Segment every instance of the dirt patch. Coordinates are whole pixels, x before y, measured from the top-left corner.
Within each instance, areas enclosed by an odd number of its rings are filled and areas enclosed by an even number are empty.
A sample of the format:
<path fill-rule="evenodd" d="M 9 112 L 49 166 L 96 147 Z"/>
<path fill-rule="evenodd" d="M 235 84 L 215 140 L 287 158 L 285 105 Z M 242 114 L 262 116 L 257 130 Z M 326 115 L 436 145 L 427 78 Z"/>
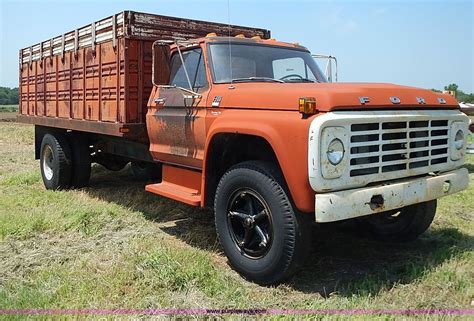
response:
<path fill-rule="evenodd" d="M 0 122 L 15 122 L 18 114 L 17 112 L 0 112 Z"/>

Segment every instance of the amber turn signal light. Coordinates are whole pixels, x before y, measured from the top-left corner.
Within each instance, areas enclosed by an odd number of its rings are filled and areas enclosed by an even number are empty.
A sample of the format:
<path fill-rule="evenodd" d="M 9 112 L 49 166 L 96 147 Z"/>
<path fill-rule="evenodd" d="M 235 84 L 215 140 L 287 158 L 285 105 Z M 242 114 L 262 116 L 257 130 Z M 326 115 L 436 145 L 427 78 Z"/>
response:
<path fill-rule="evenodd" d="M 299 99 L 299 111 L 304 115 L 309 115 L 316 114 L 317 112 L 316 103 L 316 99 L 313 97 L 304 97 Z"/>

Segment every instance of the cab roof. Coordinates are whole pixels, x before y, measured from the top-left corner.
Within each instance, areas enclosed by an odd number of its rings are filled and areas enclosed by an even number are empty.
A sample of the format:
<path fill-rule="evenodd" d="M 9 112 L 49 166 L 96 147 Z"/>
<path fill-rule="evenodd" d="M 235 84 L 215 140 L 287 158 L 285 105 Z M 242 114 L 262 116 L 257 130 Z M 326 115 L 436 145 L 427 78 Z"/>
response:
<path fill-rule="evenodd" d="M 218 36 L 208 36 L 196 39 L 196 42 L 201 43 L 229 43 L 229 42 L 233 43 L 254 44 L 259 44 L 284 47 L 302 50 L 309 51 L 306 47 L 302 46 L 297 43 L 290 43 L 286 42 L 278 41 L 274 39 L 263 39 L 259 37 L 246 38 L 242 34 L 234 37 Z"/>

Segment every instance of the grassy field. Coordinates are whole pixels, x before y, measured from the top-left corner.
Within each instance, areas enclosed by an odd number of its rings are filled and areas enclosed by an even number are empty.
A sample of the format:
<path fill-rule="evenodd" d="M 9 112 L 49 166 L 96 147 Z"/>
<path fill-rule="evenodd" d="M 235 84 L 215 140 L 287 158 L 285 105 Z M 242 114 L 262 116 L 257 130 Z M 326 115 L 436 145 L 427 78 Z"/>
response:
<path fill-rule="evenodd" d="M 442 199 L 438 204 L 438 214 L 431 228 L 417 242 L 402 244 L 385 244 L 376 242 L 345 224 L 314 226 L 313 250 L 303 271 L 287 283 L 276 287 L 262 287 L 245 281 L 229 267 L 216 239 L 212 212 L 194 208 L 144 192 L 142 183 L 133 182 L 127 169 L 117 173 L 94 166 L 90 187 L 72 191 L 46 191 L 41 182 L 38 162 L 34 160 L 33 141 L 33 127 L 0 120 L 0 309 L 57 308 L 81 309 L 150 308 L 255 308 L 312 309 L 473 309 L 474 297 L 474 156 L 469 156 L 467 166 L 470 171 L 471 185 L 467 191 Z M 464 319 L 460 316 L 449 318 L 426 315 L 425 319 Z M 392 316 L 379 316 L 379 320 L 396 319 Z M 4 320 L 13 320 L 12 316 L 5 316 Z"/>
<path fill-rule="evenodd" d="M 17 112 L 18 110 L 18 105 L 0 105 L 0 112 Z"/>

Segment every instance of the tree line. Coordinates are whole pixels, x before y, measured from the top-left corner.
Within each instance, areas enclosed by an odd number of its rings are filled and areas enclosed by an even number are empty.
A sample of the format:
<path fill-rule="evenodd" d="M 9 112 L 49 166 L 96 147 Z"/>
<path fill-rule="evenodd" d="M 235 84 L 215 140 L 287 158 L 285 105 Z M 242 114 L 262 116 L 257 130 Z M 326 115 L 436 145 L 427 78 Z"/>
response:
<path fill-rule="evenodd" d="M 0 87 L 0 105 L 15 105 L 19 104 L 19 95 L 18 88 L 17 88 Z"/>
<path fill-rule="evenodd" d="M 456 98 L 458 102 L 470 103 L 474 103 L 474 93 L 468 94 L 469 93 L 464 93 L 463 91 L 459 89 L 458 85 L 454 83 L 453 83 L 444 87 L 444 90 L 449 91 L 451 91 L 455 93 L 455 98 Z"/>

